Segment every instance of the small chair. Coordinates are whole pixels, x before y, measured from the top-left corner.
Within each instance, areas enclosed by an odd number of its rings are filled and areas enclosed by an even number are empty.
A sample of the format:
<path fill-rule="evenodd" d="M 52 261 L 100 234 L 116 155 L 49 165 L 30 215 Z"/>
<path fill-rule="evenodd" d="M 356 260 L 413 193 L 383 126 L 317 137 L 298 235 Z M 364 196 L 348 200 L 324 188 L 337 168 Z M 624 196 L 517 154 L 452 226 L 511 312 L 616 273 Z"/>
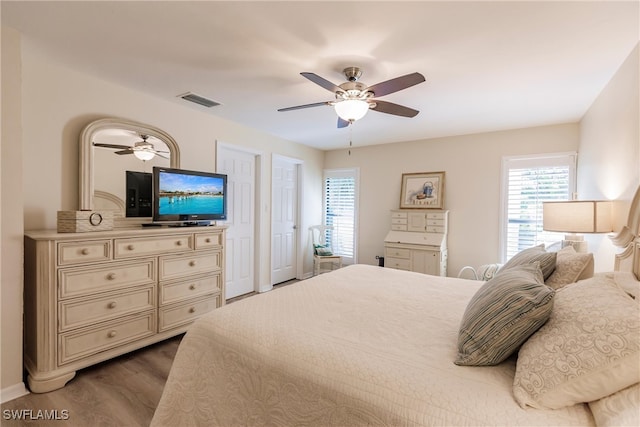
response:
<path fill-rule="evenodd" d="M 342 267 L 342 259 L 340 255 L 334 255 L 333 250 L 326 242 L 326 237 L 327 231 L 332 231 L 334 227 L 319 225 L 309 227 L 311 234 L 314 252 L 313 258 L 314 262 L 313 276 L 320 274 L 322 264 L 328 264 L 332 271 L 336 265 L 338 269 Z"/>
<path fill-rule="evenodd" d="M 485 264 L 475 268 L 470 266 L 466 266 L 461 269 L 458 274 L 457 278 L 465 278 L 474 280 L 478 280 L 487 281 L 493 278 L 497 273 L 502 266 L 502 264 Z"/>

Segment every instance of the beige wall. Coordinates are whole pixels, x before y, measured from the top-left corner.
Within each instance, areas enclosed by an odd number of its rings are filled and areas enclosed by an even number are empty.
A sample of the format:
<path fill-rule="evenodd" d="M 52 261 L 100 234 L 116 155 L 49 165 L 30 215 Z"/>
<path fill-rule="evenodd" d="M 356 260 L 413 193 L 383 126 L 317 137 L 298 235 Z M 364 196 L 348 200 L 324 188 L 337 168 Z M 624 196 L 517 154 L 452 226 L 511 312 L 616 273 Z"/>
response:
<path fill-rule="evenodd" d="M 11 212 L 21 220 L 12 229 L 19 239 L 18 243 L 3 228 L 2 251 L 8 245 L 20 259 L 5 271 L 4 255 L 2 275 L 3 304 L 19 311 L 9 323 L 2 319 L 2 390 L 22 380 L 22 332 L 15 325 L 21 325 L 22 289 L 22 236 L 24 229 L 56 228 L 56 211 L 61 210 L 74 210 L 78 208 L 78 139 L 83 126 L 96 119 L 106 117 L 120 117 L 156 126 L 170 134 L 181 147 L 181 167 L 197 170 L 214 171 L 216 162 L 215 154 L 217 141 L 259 152 L 261 156 L 259 203 L 260 217 L 258 225 L 259 262 L 258 277 L 260 290 L 270 289 L 271 160 L 274 153 L 303 161 L 302 223 L 298 227 L 304 231 L 321 220 L 321 201 L 323 152 L 292 142 L 283 140 L 220 118 L 192 107 L 152 97 L 62 66 L 25 41 L 21 43 L 18 33 L 15 38 L 7 39 L 8 49 L 6 53 L 3 37 L 3 104 L 6 88 L 11 88 L 16 102 L 13 106 L 22 104 L 22 117 L 12 116 L 10 122 L 14 144 L 10 146 L 15 155 L 3 161 L 2 182 L 23 189 L 14 200 L 2 188 L 3 226 L 6 206 L 16 206 Z M 11 283 L 13 293 L 5 295 L 6 277 L 18 280 L 19 285 Z M 305 254 L 303 274 L 312 270 L 311 254 Z M 12 52 L 11 63 L 23 65 L 14 71 L 4 60 Z M 302 233 L 302 248 L 308 247 L 308 233 Z M 10 119 L 3 114 L 3 137 L 5 141 L 5 123 Z M 5 181 L 7 175 L 12 172 L 18 176 Z M 6 350 L 13 349 L 13 354 L 4 358 Z M 5 76 L 5 69 L 13 72 Z M 11 167 L 4 168 L 11 161 Z"/>
<path fill-rule="evenodd" d="M 499 252 L 498 244 L 501 166 L 502 157 L 526 154 L 577 151 L 579 136 L 577 123 L 552 126 L 442 138 L 352 149 L 350 157 L 344 149 L 327 152 L 325 159 L 325 168 L 360 167 L 359 231 L 358 254 L 360 263 L 376 264 L 375 255 L 383 255 L 383 241 L 391 223 L 389 210 L 399 208 L 401 173 L 440 171 L 445 171 L 445 206 L 450 212 L 448 246 L 449 250 L 448 275 L 454 277 L 463 266 L 498 262 Z"/>
<path fill-rule="evenodd" d="M 628 203 L 615 204 L 619 207 L 616 217 L 615 231 L 619 231 L 622 225 L 626 222 L 629 203 L 640 183 L 640 62 L 639 45 L 632 52 L 586 113 L 580 123 L 580 142 L 578 168 L 578 199 L 602 199 L 621 200 Z M 613 269 L 614 254 L 617 250 L 606 235 L 586 235 L 590 250 L 596 254 L 596 271 L 609 271 Z"/>
<path fill-rule="evenodd" d="M 0 194 L 2 198 L 0 213 L 0 311 L 0 386 L 2 402 L 25 393 L 22 381 L 22 366 L 23 262 L 22 165 L 21 136 L 21 112 L 20 79 L 21 68 L 20 53 L 20 35 L 16 32 L 3 28 L 1 49 L 2 123 L 0 161 Z"/>

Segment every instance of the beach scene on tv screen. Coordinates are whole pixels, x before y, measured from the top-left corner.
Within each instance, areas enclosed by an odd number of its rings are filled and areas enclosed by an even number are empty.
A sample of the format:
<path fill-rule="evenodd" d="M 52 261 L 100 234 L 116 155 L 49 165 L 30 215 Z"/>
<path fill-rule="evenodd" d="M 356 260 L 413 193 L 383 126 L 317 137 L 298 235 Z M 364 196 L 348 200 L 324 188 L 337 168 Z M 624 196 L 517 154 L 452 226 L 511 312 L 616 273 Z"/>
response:
<path fill-rule="evenodd" d="M 169 173 L 161 172 L 159 179 L 159 214 L 164 215 L 193 214 L 218 214 L 223 213 L 224 208 L 223 199 L 223 179 L 216 177 Z"/>

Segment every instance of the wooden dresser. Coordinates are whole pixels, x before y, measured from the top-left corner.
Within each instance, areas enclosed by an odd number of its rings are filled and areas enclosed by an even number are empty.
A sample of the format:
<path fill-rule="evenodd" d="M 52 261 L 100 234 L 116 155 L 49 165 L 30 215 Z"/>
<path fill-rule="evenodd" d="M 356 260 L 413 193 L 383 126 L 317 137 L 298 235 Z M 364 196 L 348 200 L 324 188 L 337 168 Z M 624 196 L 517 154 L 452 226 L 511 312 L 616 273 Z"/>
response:
<path fill-rule="evenodd" d="M 145 228 L 83 233 L 58 233 L 54 231 L 32 231 L 25 234 L 25 365 L 28 372 L 28 384 L 32 392 L 46 392 L 63 387 L 75 374 L 77 370 L 185 332 L 196 318 L 224 304 L 225 228 L 205 227 Z"/>
<path fill-rule="evenodd" d="M 448 211 L 438 210 L 427 210 L 405 209 L 405 210 L 391 210 L 391 229 L 385 238 L 385 267 L 400 269 L 434 275 L 447 276 L 447 255 Z"/>

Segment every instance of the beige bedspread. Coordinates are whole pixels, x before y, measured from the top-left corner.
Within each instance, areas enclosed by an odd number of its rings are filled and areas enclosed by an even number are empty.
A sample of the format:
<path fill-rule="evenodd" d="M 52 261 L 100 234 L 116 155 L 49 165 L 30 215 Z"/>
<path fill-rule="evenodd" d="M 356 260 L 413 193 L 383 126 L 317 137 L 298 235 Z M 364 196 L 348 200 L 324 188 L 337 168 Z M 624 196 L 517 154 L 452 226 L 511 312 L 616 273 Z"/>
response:
<path fill-rule="evenodd" d="M 458 326 L 467 303 L 482 282 L 425 275 L 366 265 L 354 265 L 228 305 L 201 318 L 190 329 L 182 341 L 151 426 L 233 426 L 237 425 L 326 426 L 378 425 L 505 426 L 594 425 L 588 406 L 583 404 L 557 410 L 521 409 L 514 400 L 512 392 L 515 364 L 513 359 L 494 367 L 464 367 L 454 365 Z"/>

